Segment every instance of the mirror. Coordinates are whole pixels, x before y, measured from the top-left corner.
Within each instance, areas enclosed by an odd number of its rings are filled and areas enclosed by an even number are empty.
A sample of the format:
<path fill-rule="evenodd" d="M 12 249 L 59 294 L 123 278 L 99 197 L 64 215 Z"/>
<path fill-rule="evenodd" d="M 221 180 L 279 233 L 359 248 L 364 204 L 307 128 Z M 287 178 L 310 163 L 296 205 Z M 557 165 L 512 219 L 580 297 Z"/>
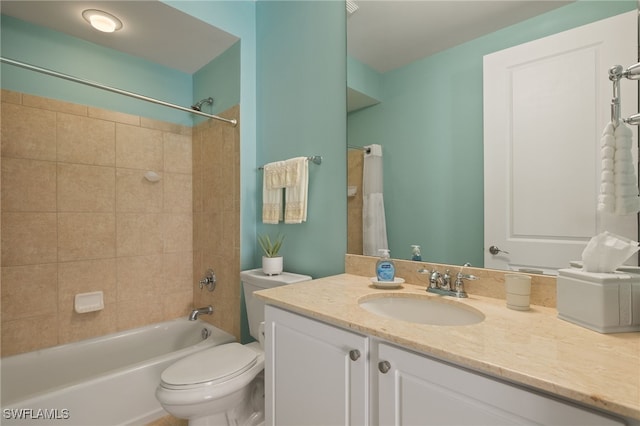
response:
<path fill-rule="evenodd" d="M 389 247 L 393 258 L 411 259 L 411 245 L 421 245 L 423 260 L 428 262 L 484 266 L 483 85 L 483 55 L 634 9 L 635 2 L 453 2 L 456 10 L 447 10 L 445 2 L 355 1 L 361 7 L 347 19 L 348 53 L 348 81 L 351 105 L 348 112 L 349 175 L 348 220 L 348 253 L 362 254 L 361 214 L 362 196 L 361 170 L 363 152 L 356 148 L 372 144 L 382 144 L 384 169 L 384 201 Z M 393 49 L 386 38 L 395 24 L 411 41 Z M 386 7 L 386 21 L 378 24 L 366 24 L 369 6 Z M 414 23 L 430 29 L 431 20 L 440 32 L 421 39 L 412 30 Z M 375 61 L 370 57 L 376 50 L 382 54 L 388 48 L 397 55 L 385 62 L 382 56 Z M 465 32 L 455 25 L 468 26 L 467 39 L 462 37 L 447 44 L 449 35 Z M 365 28 L 376 30 L 369 39 L 376 48 L 366 46 Z M 417 49 L 430 56 L 411 57 Z M 528 9 L 534 3 L 548 9 Z M 498 12 L 499 3 L 511 9 Z M 423 7 L 411 12 L 411 4 Z"/>

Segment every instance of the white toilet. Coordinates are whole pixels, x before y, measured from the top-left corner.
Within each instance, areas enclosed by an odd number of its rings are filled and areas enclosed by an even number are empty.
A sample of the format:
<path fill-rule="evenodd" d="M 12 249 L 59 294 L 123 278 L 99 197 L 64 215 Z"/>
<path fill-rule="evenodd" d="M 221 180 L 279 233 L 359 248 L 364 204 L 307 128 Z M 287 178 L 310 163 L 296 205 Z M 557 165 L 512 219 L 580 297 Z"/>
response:
<path fill-rule="evenodd" d="M 161 375 L 161 382 L 156 390 L 156 397 L 167 412 L 178 418 L 189 419 L 189 426 L 253 426 L 262 424 L 264 420 L 264 354 L 263 345 L 264 303 L 253 296 L 253 291 L 311 280 L 309 276 L 284 272 L 280 275 L 270 276 L 264 275 L 261 268 L 241 272 L 250 330 L 250 334 L 259 341 L 243 345 L 234 342 L 214 347 L 183 358 L 166 369 Z"/>

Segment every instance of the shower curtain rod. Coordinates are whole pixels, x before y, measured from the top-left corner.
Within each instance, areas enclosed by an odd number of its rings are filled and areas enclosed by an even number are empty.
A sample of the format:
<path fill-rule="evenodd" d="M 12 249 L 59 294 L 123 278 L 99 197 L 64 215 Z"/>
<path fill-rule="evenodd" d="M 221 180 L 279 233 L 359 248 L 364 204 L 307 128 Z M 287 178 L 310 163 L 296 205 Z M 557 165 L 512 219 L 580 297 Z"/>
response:
<path fill-rule="evenodd" d="M 189 108 L 177 105 L 160 100 L 135 93 L 94 82 L 44 68 L 0 56 L 0 61 L 12 65 L 33 71 L 45 74 L 81 84 L 108 91 L 137 99 L 157 104 L 190 113 L 225 122 L 231 124 L 235 127 L 238 121 L 234 119 L 228 119 L 211 114 L 206 113 Z"/>

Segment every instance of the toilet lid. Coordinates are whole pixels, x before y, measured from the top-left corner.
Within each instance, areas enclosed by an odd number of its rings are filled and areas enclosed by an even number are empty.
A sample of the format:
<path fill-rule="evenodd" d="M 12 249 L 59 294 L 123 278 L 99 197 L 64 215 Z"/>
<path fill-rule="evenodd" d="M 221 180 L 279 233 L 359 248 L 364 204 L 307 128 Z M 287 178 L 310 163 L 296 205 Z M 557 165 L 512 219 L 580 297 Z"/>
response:
<path fill-rule="evenodd" d="M 256 364 L 258 353 L 238 343 L 229 343 L 198 352 L 179 360 L 165 370 L 161 375 L 161 380 L 166 384 L 176 386 L 182 386 L 210 382 L 223 381 L 239 375 L 246 371 Z"/>

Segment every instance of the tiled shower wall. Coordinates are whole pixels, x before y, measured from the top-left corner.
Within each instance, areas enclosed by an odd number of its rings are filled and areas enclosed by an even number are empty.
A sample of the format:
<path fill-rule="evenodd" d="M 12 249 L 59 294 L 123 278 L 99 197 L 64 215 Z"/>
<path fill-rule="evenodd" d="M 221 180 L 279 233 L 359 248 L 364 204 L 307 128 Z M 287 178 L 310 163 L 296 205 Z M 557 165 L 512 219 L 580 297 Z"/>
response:
<path fill-rule="evenodd" d="M 1 302 L 2 352 L 4 356 L 75 341 L 186 315 L 193 306 L 194 270 L 192 155 L 192 129 L 140 117 L 2 90 L 2 201 L 2 278 Z M 105 309 L 97 312 L 76 314 L 73 304 L 75 294 L 100 290 L 104 291 Z M 162 180 L 152 183 L 143 178 L 147 170 L 157 171 Z"/>
<path fill-rule="evenodd" d="M 348 181 L 347 185 L 356 187 L 356 194 L 347 200 L 347 232 L 348 236 L 347 241 L 347 253 L 352 254 L 363 254 L 363 237 L 362 224 L 363 202 L 363 168 L 364 158 L 363 151 L 350 149 L 348 152 L 348 171 L 347 175 Z"/>
<path fill-rule="evenodd" d="M 193 128 L 193 210 L 194 232 L 194 303 L 197 307 L 214 306 L 214 315 L 204 315 L 202 319 L 232 334 L 240 341 L 241 336 L 240 315 L 240 172 L 240 142 L 239 125 L 234 127 L 220 121 L 208 120 Z M 217 280 L 217 285 L 213 293 L 199 287 L 198 282 L 202 279 L 209 268 L 214 270 Z M 239 107 L 235 106 L 218 115 L 228 118 L 239 118 Z"/>

